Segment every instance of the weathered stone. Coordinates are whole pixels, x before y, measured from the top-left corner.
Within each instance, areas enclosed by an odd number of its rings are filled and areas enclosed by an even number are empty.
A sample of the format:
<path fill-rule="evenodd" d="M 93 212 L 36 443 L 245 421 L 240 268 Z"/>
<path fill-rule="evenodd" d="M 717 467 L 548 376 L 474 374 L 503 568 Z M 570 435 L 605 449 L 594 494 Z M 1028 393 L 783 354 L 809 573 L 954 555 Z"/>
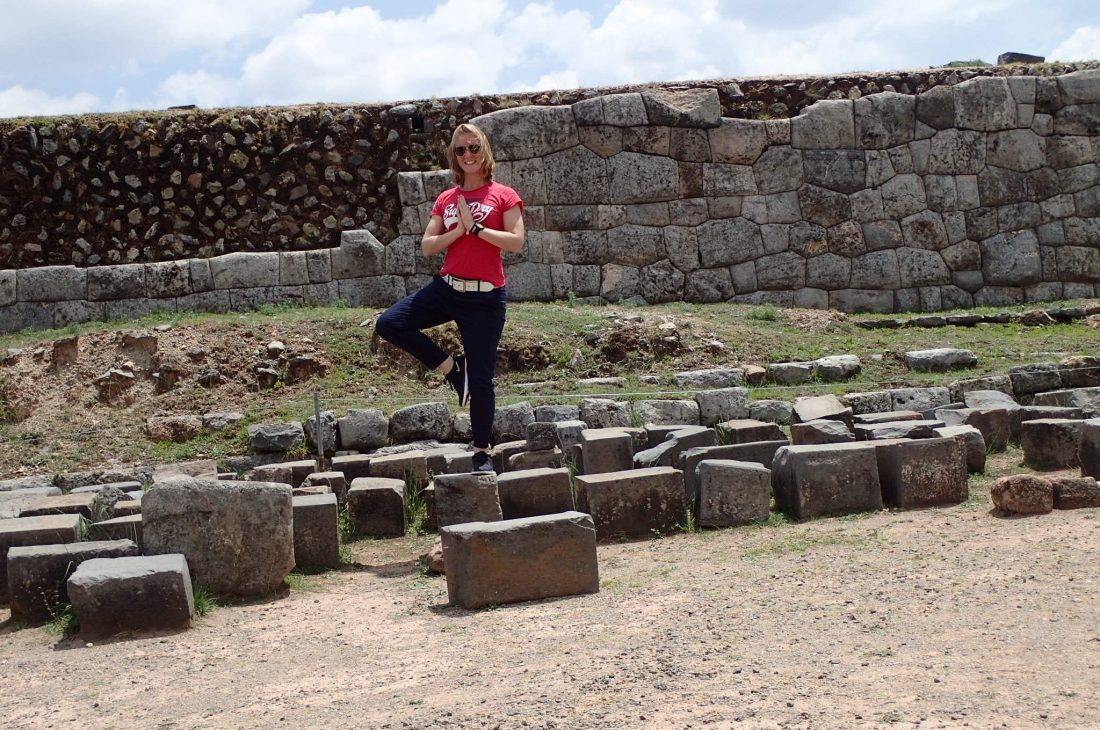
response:
<path fill-rule="evenodd" d="M 846 406 L 834 395 L 821 395 L 819 396 L 805 396 L 796 398 L 793 403 L 792 422 L 797 423 L 823 419 L 842 421 L 850 427 L 852 423 L 852 410 Z"/>
<path fill-rule="evenodd" d="M 592 514 L 598 540 L 605 541 L 621 537 L 632 538 L 648 537 L 655 531 L 671 531 L 683 524 L 686 517 L 686 507 L 681 471 L 668 467 L 655 467 L 599 474 L 588 474 L 576 477 L 578 510 Z"/>
<path fill-rule="evenodd" d="M 986 443 L 981 433 L 977 428 L 967 425 L 950 425 L 934 429 L 935 438 L 953 438 L 958 441 L 963 453 L 963 458 L 967 472 L 972 473 L 980 473 L 984 471 L 986 462 Z"/>
<path fill-rule="evenodd" d="M 830 444 L 822 446 L 784 446 L 776 452 L 772 468 L 773 483 L 777 507 L 797 519 L 846 514 L 882 509 L 883 504 L 874 444 Z"/>
<path fill-rule="evenodd" d="M 349 409 L 346 416 L 337 419 L 337 428 L 339 436 L 340 448 L 347 450 L 367 451 L 387 444 L 389 433 L 389 421 L 380 409 Z"/>
<path fill-rule="evenodd" d="M 786 424 L 790 422 L 791 416 L 791 404 L 786 401 L 775 399 L 762 399 L 750 401 L 750 419 L 777 424 Z"/>
<path fill-rule="evenodd" d="M 955 97 L 955 125 L 961 128 L 982 131 L 993 131 L 1011 129 L 1017 125 L 1016 103 L 1005 78 L 985 77 L 976 77 L 952 87 Z"/>
<path fill-rule="evenodd" d="M 248 427 L 248 434 L 251 450 L 262 453 L 273 453 L 284 452 L 294 447 L 305 443 L 305 432 L 300 422 L 289 422 L 277 424 L 253 424 Z"/>
<path fill-rule="evenodd" d="M 1004 512 L 1023 514 L 1044 514 L 1052 511 L 1054 503 L 1054 493 L 1053 486 L 1049 479 L 1037 475 L 1019 474 L 999 478 L 990 488 L 990 495 L 995 509 Z"/>
<path fill-rule="evenodd" d="M 55 302 L 73 299 L 87 299 L 87 277 L 86 270 L 72 266 L 41 266 L 43 267 L 19 269 L 16 272 L 16 285 L 17 297 L 20 302 Z"/>
<path fill-rule="evenodd" d="M 858 98 L 854 104 L 855 138 L 859 147 L 870 149 L 884 149 L 911 141 L 914 137 L 917 101 L 912 95 L 884 92 Z"/>
<path fill-rule="evenodd" d="M 414 449 L 408 451 L 375 456 L 370 459 L 369 472 L 371 477 L 398 479 L 406 483 L 413 482 L 424 485 L 428 480 L 427 463 L 425 452 L 419 449 Z"/>
<path fill-rule="evenodd" d="M 633 409 L 643 424 L 683 424 L 694 425 L 699 423 L 699 407 L 696 402 L 685 400 L 644 400 L 633 402 Z"/>
<path fill-rule="evenodd" d="M 493 436 L 496 443 L 507 441 L 526 439 L 527 426 L 535 421 L 534 412 L 529 402 L 523 402 L 497 407 L 494 417 L 493 430 Z"/>
<path fill-rule="evenodd" d="M 632 436 L 620 428 L 596 428 L 582 430 L 580 437 L 583 459 L 583 473 L 588 474 L 615 472 L 632 468 L 634 450 Z"/>
<path fill-rule="evenodd" d="M 853 103 L 849 100 L 821 100 L 804 109 L 798 116 L 791 119 L 791 146 L 796 149 L 851 149 L 856 147 Z"/>
<path fill-rule="evenodd" d="M 80 515 L 86 518 L 91 518 L 92 508 L 95 498 L 94 494 L 84 493 L 72 494 L 42 497 L 21 507 L 19 517 L 35 517 L 51 515 L 71 514 Z"/>
<path fill-rule="evenodd" d="M 584 421 L 590 428 L 597 429 L 630 426 L 630 404 L 626 401 L 614 401 L 609 399 L 595 398 L 586 398 L 581 400 L 579 407 L 580 420 Z"/>
<path fill-rule="evenodd" d="M 633 459 L 633 468 L 646 468 L 660 466 L 675 466 L 682 452 L 692 448 L 700 448 L 715 445 L 716 435 L 715 430 L 701 426 L 682 426 L 670 431 L 656 444 L 647 449 L 635 452 Z M 656 427 L 657 434 L 664 430 Z M 649 443 L 653 443 L 652 435 Z"/>
<path fill-rule="evenodd" d="M 771 470 L 757 463 L 711 459 L 704 459 L 696 466 L 695 479 L 699 487 L 699 496 L 695 506 L 699 525 L 711 527 L 728 527 L 768 519 L 771 498 Z"/>
<path fill-rule="evenodd" d="M 891 410 L 911 410 L 923 412 L 947 405 L 950 401 L 950 395 L 947 387 L 937 387 L 923 388 L 904 388 L 890 389 L 891 403 Z"/>
<path fill-rule="evenodd" d="M 888 421 L 869 423 L 855 424 L 853 428 L 857 439 L 861 441 L 872 441 L 904 438 L 913 439 L 925 439 L 934 437 L 934 429 L 945 425 L 942 420 L 922 419 L 920 420 Z"/>
<path fill-rule="evenodd" d="M 361 477 L 351 481 L 347 496 L 349 528 L 353 535 L 379 538 L 402 537 L 406 532 L 405 487 L 405 480 L 385 477 Z"/>
<path fill-rule="evenodd" d="M 927 200 L 923 184 L 920 177 L 914 174 L 900 174 L 886 182 L 881 189 L 883 204 L 886 215 L 891 218 L 900 219 L 919 212 L 927 208 Z"/>
<path fill-rule="evenodd" d="M 405 442 L 426 439 L 445 440 L 451 436 L 452 418 L 447 403 L 433 402 L 415 404 L 398 410 L 391 414 L 389 424 L 389 431 L 392 439 L 396 442 Z"/>
<path fill-rule="evenodd" d="M 1057 365 L 1052 363 L 1037 363 L 1028 365 L 1014 366 L 1008 370 L 1013 392 L 1019 396 L 1027 395 L 1061 388 L 1062 384 L 1060 372 Z"/>
<path fill-rule="evenodd" d="M 722 118 L 719 126 L 709 130 L 709 144 L 712 161 L 719 162 L 749 165 L 755 163 L 767 146 L 768 142 L 764 122 L 753 120 Z"/>
<path fill-rule="evenodd" d="M 704 426 L 713 426 L 720 422 L 735 419 L 744 419 L 749 417 L 749 404 L 748 389 L 739 387 L 732 387 L 698 391 L 695 398 L 698 407 L 700 424 Z"/>
<path fill-rule="evenodd" d="M 791 444 L 796 445 L 815 445 L 850 442 L 855 440 L 855 436 L 845 422 L 841 420 L 829 420 L 821 419 L 792 424 L 790 428 L 791 434 Z"/>
<path fill-rule="evenodd" d="M 812 380 L 814 371 L 814 362 L 804 362 L 773 363 L 766 366 L 768 380 L 781 385 L 795 385 L 807 383 Z"/>
<path fill-rule="evenodd" d="M 956 348 L 935 348 L 928 350 L 919 350 L 907 351 L 904 355 L 906 366 L 913 370 L 920 372 L 945 372 L 955 369 L 963 369 L 972 367 L 977 364 L 977 358 L 972 351 Z"/>
<path fill-rule="evenodd" d="M 56 614 L 61 606 L 69 601 L 65 582 L 81 562 L 93 558 L 132 556 L 139 554 L 137 545 L 129 540 L 89 542 L 12 547 L 8 550 L 7 565 L 10 606 L 12 614 L 36 622 L 48 621 Z"/>
<path fill-rule="evenodd" d="M 675 161 L 666 157 L 628 152 L 620 152 L 609 159 L 607 171 L 607 184 L 610 194 L 609 200 L 619 203 L 643 203 L 676 199 L 678 192 L 678 168 Z"/>
<path fill-rule="evenodd" d="M 785 440 L 785 436 L 775 423 L 749 418 L 751 419 L 732 419 L 717 424 L 716 430 L 724 444 L 742 444 L 761 441 Z"/>
<path fill-rule="evenodd" d="M 441 530 L 449 599 L 452 604 L 469 609 L 508 603 L 598 592 L 599 584 L 596 548 L 596 532 L 591 515 L 571 511 L 560 514 L 491 522 L 476 522 L 446 527 Z"/>
<path fill-rule="evenodd" d="M 761 194 L 772 194 L 797 190 L 803 183 L 802 155 L 798 150 L 785 146 L 781 147 L 770 147 L 761 155 L 753 165 L 753 169 L 757 192 Z"/>
<path fill-rule="evenodd" d="M 861 370 L 861 362 L 857 356 L 848 354 L 825 356 L 814 361 L 814 371 L 817 378 L 824 382 L 839 382 L 848 380 L 858 375 Z"/>
<path fill-rule="evenodd" d="M 875 447 L 884 502 L 888 505 L 904 509 L 962 503 L 968 497 L 967 476 L 962 448 L 956 439 L 943 437 L 886 444 Z"/>
<path fill-rule="evenodd" d="M 641 93 L 650 125 L 661 126 L 698 128 L 710 128 L 719 127 L 721 123 L 721 107 L 717 90 L 713 88 L 698 88 L 681 91 L 668 91 L 661 89 L 648 90 Z"/>
<path fill-rule="evenodd" d="M 1023 421 L 1020 425 L 1020 442 L 1024 455 L 1024 463 L 1036 469 L 1059 469 L 1079 466 L 1078 446 L 1083 428 L 1083 421 L 1079 419 L 1067 419 L 1047 418 Z"/>
<path fill-rule="evenodd" d="M 291 489 L 288 485 L 270 483 L 221 481 L 214 479 L 178 476 L 161 482 L 142 499 L 144 552 L 149 555 L 180 553 L 186 555 L 195 583 L 218 595 L 250 596 L 267 594 L 275 590 L 294 565 Z"/>
<path fill-rule="evenodd" d="M 947 426 L 966 425 L 974 427 L 981 433 L 987 450 L 994 452 L 1000 452 L 1005 450 L 1011 438 L 1011 422 L 1008 409 L 1002 408 L 969 408 L 951 409 L 940 409 L 935 412 L 937 418 L 943 421 Z"/>
<path fill-rule="evenodd" d="M 544 156 L 579 145 L 577 126 L 572 108 L 565 106 L 524 106 L 495 111 L 475 118 L 471 122 L 479 126 L 492 141 L 494 156 L 501 161 L 530 159 Z"/>
<path fill-rule="evenodd" d="M 310 489 L 319 488 L 325 491 L 316 493 L 330 493 L 334 495 L 340 505 L 346 504 L 348 485 L 348 480 L 342 471 L 327 471 L 325 472 L 314 472 L 306 476 L 302 483 L 301 489 Z M 295 497 L 299 493 L 296 488 Z"/>
<path fill-rule="evenodd" d="M 1083 421 L 1081 428 L 1078 449 L 1078 457 L 1082 475 L 1096 479 L 1100 479 L 1100 419 L 1089 419 Z"/>
<path fill-rule="evenodd" d="M 337 568 L 340 564 L 339 546 L 338 509 L 336 494 L 299 495 L 292 497 L 295 565 L 299 568 Z"/>
<path fill-rule="evenodd" d="M 490 522 L 502 520 L 502 513 L 499 499 L 496 475 L 482 472 L 474 472 L 466 474 L 437 475 L 434 481 L 435 509 L 437 523 L 440 528 L 470 522 Z"/>
<path fill-rule="evenodd" d="M 1054 509 L 1075 509 L 1100 507 L 1100 485 L 1095 478 L 1087 477 L 1058 477 L 1052 476 L 1048 478 L 1052 484 L 1054 492 Z"/>
<path fill-rule="evenodd" d="M 506 520 L 565 512 L 574 509 L 574 505 L 569 470 L 565 468 L 534 468 L 500 475 L 497 479 L 497 485 L 502 517 Z"/>
<path fill-rule="evenodd" d="M 81 635 L 86 638 L 105 636 L 124 631 L 151 629 L 176 629 L 188 626 L 194 611 L 191 577 L 185 557 L 181 554 L 95 558 L 83 561 L 66 583 L 74 614 L 79 622 Z"/>

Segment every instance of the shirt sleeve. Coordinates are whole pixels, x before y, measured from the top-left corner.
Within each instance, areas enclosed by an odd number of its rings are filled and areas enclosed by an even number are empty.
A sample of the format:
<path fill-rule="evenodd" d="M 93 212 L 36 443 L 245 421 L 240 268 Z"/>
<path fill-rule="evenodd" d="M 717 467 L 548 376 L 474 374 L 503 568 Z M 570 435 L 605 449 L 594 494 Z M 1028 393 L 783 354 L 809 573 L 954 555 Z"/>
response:
<path fill-rule="evenodd" d="M 513 189 L 505 185 L 502 196 L 502 203 L 501 208 L 502 212 L 506 211 L 519 204 L 522 213 L 524 209 L 524 202 L 518 193 Z"/>
<path fill-rule="evenodd" d="M 446 197 L 447 199 L 450 189 L 440 194 L 437 198 L 431 210 L 430 215 L 434 216 L 437 215 L 441 217 L 443 216 L 443 212 L 447 202 Z"/>

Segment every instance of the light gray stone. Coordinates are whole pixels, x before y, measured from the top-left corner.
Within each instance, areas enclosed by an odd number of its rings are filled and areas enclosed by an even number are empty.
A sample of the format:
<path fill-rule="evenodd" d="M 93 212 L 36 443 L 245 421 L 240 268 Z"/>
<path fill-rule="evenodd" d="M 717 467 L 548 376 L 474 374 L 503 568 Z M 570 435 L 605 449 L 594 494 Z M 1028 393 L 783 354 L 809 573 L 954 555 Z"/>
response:
<path fill-rule="evenodd" d="M 721 220 L 710 220 L 695 229 L 701 267 L 707 268 L 731 265 L 753 260 L 763 255 L 763 244 L 759 226 L 743 218 L 734 218 Z"/>
<path fill-rule="evenodd" d="M 807 150 L 803 155 L 804 178 L 806 182 L 839 192 L 850 194 L 865 188 L 867 179 L 865 153 L 861 150 L 830 149 L 828 150 Z"/>
<path fill-rule="evenodd" d="M 987 140 L 986 163 L 1003 168 L 1023 172 L 1035 170 L 1045 163 L 1045 146 L 1042 138 L 1029 129 L 1014 129 L 989 134 Z"/>
<path fill-rule="evenodd" d="M 95 301 L 99 301 L 141 297 L 145 296 L 145 266 L 141 264 L 129 264 L 125 265 L 94 267 L 87 269 L 87 299 Z M 5 303 L 0 296 L 0 304 Z"/>
<path fill-rule="evenodd" d="M 849 100 L 820 100 L 803 110 L 800 115 L 791 119 L 791 147 L 798 149 L 850 149 L 856 147 L 853 102 Z"/>
<path fill-rule="evenodd" d="M 572 108 L 567 106 L 525 106 L 499 110 L 475 118 L 470 121 L 481 128 L 490 139 L 496 159 L 503 161 L 528 159 L 542 157 L 580 144 L 577 127 Z"/>
<path fill-rule="evenodd" d="M 977 365 L 977 357 L 972 351 L 958 348 L 932 348 L 934 349 L 906 351 L 904 355 L 906 366 L 913 370 L 920 372 L 945 372 L 956 369 L 965 369 Z"/>
<path fill-rule="evenodd" d="M 351 480 L 347 494 L 347 509 L 349 530 L 355 536 L 379 538 L 404 537 L 406 530 L 405 483 L 403 479 L 383 477 L 359 477 Z"/>
<path fill-rule="evenodd" d="M 909 142 L 914 138 L 917 99 L 911 95 L 883 92 L 859 98 L 854 103 L 855 139 L 859 147 L 867 149 L 884 149 Z"/>
<path fill-rule="evenodd" d="M 660 125 L 673 127 L 710 128 L 718 127 L 721 123 L 721 107 L 717 90 L 713 88 L 698 88 L 681 91 L 669 91 L 661 89 L 655 89 L 641 92 L 650 125 Z"/>
<path fill-rule="evenodd" d="M 380 409 L 349 409 L 346 416 L 337 419 L 337 426 L 339 437 L 340 447 L 345 450 L 367 451 L 384 445 L 388 442 L 389 430 L 389 421 Z"/>
<path fill-rule="evenodd" d="M 699 423 L 704 426 L 714 426 L 718 423 L 735 419 L 745 419 L 749 417 L 749 404 L 748 389 L 741 387 L 727 387 L 699 391 L 695 396 L 699 411 Z"/>
<path fill-rule="evenodd" d="M 183 554 L 163 554 L 159 555 L 108 558 L 94 558 L 83 562 L 68 580 L 67 587 L 74 614 L 79 622 L 81 635 L 86 638 L 105 636 L 122 631 L 157 629 L 176 629 L 188 626 L 195 609 L 192 590 L 192 575 Z"/>
<path fill-rule="evenodd" d="M 771 147 L 764 151 L 753 165 L 753 172 L 756 184 L 755 189 L 761 194 L 772 194 L 797 190 L 803 184 L 803 173 L 802 156 L 799 151 L 790 147 Z"/>
<path fill-rule="evenodd" d="M 890 411 L 911 410 L 921 412 L 930 411 L 936 408 L 946 405 L 950 402 L 950 393 L 946 387 L 934 386 L 925 388 L 904 388 L 890 389 L 891 404 Z"/>
<path fill-rule="evenodd" d="M 355 230 L 342 232 L 340 247 L 331 251 L 331 277 L 336 280 L 351 279 L 361 280 L 365 277 L 374 277 L 385 273 L 385 247 L 367 230 Z M 341 288 L 341 297 L 345 296 L 344 288 Z M 352 307 L 361 305 L 348 302 Z"/>
<path fill-rule="evenodd" d="M 452 420 L 450 411 L 446 403 L 437 402 L 415 404 L 398 410 L 391 414 L 389 422 L 389 433 L 394 442 L 406 442 L 424 439 L 446 440 L 451 437 Z"/>
<path fill-rule="evenodd" d="M 494 417 L 493 428 L 494 439 L 496 443 L 525 439 L 528 425 L 535 422 L 534 412 L 529 402 L 524 401 L 518 403 L 497 407 Z"/>
<path fill-rule="evenodd" d="M 830 444 L 826 445 L 790 446 L 782 447 L 776 452 L 772 467 L 772 477 L 777 506 L 796 519 L 838 515 L 881 510 L 883 505 L 874 444 Z"/>
<path fill-rule="evenodd" d="M 1010 91 L 1008 83 L 1004 78 L 990 77 L 975 77 L 953 87 L 955 98 L 955 125 L 961 128 L 982 131 L 994 131 L 1012 129 L 1017 125 L 1016 103 Z"/>
<path fill-rule="evenodd" d="M 720 122 L 720 126 L 709 130 L 709 143 L 712 161 L 716 162 L 749 165 L 755 163 L 768 144 L 764 121 L 724 118 Z"/>
<path fill-rule="evenodd" d="M 983 276 L 987 285 L 1012 285 L 1016 286 L 1035 283 L 1041 280 L 1042 270 L 1037 237 L 1033 231 L 1025 230 L 1002 234 L 997 234 L 980 242 Z"/>
<path fill-rule="evenodd" d="M 610 200 L 620 203 L 639 203 L 671 200 L 676 198 L 678 189 L 678 169 L 675 161 L 666 157 L 625 152 L 621 152 L 609 158 L 605 185 L 610 189 Z M 562 197 L 555 182 L 551 183 L 550 188 L 555 199 Z M 586 202 L 582 197 L 567 194 L 568 202 Z M 598 177 L 594 185 L 600 185 Z M 588 201 L 596 200 L 590 197 Z"/>
<path fill-rule="evenodd" d="M 305 433 L 301 422 L 288 422 L 276 424 L 251 424 L 247 429 L 251 450 L 261 453 L 273 453 L 284 452 L 294 447 L 305 443 Z"/>
<path fill-rule="evenodd" d="M 825 382 L 839 382 L 848 380 L 858 375 L 861 370 L 861 362 L 857 355 L 846 354 L 826 356 L 813 361 L 816 377 Z"/>
<path fill-rule="evenodd" d="M 699 495 L 695 507 L 699 524 L 703 526 L 723 528 L 765 520 L 769 517 L 771 494 L 771 470 L 763 465 L 747 462 L 718 459 L 703 459 L 695 468 L 695 481 L 699 487 Z"/>
<path fill-rule="evenodd" d="M 145 264 L 145 296 L 156 298 L 162 298 L 184 296 L 193 293 L 190 277 L 191 267 L 187 260 L 182 261 L 172 261 L 156 262 Z"/>
<path fill-rule="evenodd" d="M 699 406 L 695 401 L 683 400 L 642 400 L 633 402 L 633 412 L 638 416 L 642 423 L 649 424 L 680 424 L 695 425 L 699 424 L 700 412 Z"/>
<path fill-rule="evenodd" d="M 43 266 L 29 269 L 20 269 L 16 271 L 16 283 L 17 299 L 21 302 L 54 302 L 75 299 L 87 299 L 87 270 L 71 266 Z"/>
<path fill-rule="evenodd" d="M 214 283 L 215 289 L 231 289 L 278 286 L 279 282 L 279 255 L 275 253 L 231 253 L 211 258 L 209 262 Z"/>
<path fill-rule="evenodd" d="M 925 438 L 918 441 L 884 444 L 875 448 L 884 502 L 888 505 L 904 509 L 963 503 L 968 497 L 967 475 L 962 447 L 955 438 Z"/>
<path fill-rule="evenodd" d="M 881 191 L 884 210 L 890 218 L 900 219 L 923 210 L 928 206 L 923 184 L 920 177 L 914 174 L 901 174 L 892 178 L 883 185 Z"/>

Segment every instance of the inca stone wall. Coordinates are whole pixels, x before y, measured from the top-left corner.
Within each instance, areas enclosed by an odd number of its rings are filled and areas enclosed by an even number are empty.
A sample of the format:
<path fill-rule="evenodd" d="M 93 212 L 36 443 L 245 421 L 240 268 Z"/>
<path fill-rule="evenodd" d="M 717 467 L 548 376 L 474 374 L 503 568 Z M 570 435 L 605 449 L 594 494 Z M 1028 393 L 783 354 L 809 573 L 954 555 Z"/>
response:
<path fill-rule="evenodd" d="M 608 300 L 761 302 L 852 311 L 930 310 L 1095 295 L 1100 277 L 1100 186 L 1096 185 L 1100 121 L 1100 71 L 1089 70 L 1053 78 L 976 78 L 914 96 L 885 92 L 856 99 L 818 101 L 793 119 L 753 120 L 723 118 L 716 89 L 612 94 L 567 106 L 506 109 L 474 119 L 487 130 L 500 162 L 497 178 L 517 188 L 527 201 L 528 244 L 523 254 L 510 258 L 509 294 L 517 299 L 546 299 L 574 295 Z M 440 173 L 400 174 L 403 234 L 389 246 L 414 249 L 435 195 L 447 181 Z"/>
<path fill-rule="evenodd" d="M 985 69 L 943 69 L 852 77 L 730 81 L 429 101 L 388 106 L 197 111 L 0 123 L 0 268 L 0 332 L 175 309 L 238 309 L 285 301 L 383 305 L 420 286 L 440 263 L 420 257 L 418 239 L 430 201 L 448 181 L 441 150 L 457 122 L 475 117 L 490 130 L 499 159 L 498 178 L 519 188 L 528 202 L 526 251 L 507 258 L 512 299 L 578 298 L 762 302 L 855 310 L 900 311 L 1093 295 L 1100 277 L 1097 169 L 1100 116 L 1100 69 L 1050 76 L 1050 65 Z"/>

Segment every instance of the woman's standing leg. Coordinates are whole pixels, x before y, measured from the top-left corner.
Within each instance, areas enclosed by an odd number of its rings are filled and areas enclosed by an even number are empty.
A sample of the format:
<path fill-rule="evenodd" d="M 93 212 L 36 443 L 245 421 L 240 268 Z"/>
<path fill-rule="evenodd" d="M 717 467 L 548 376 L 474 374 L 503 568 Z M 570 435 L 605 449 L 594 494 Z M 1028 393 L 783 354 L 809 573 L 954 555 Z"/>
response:
<path fill-rule="evenodd" d="M 495 412 L 495 394 L 493 380 L 495 371 L 496 353 L 506 319 L 506 292 L 502 287 L 491 292 L 459 294 L 462 301 L 453 313 L 462 338 L 469 381 L 471 427 L 473 446 L 478 449 L 486 449 L 491 445 L 493 423 Z"/>

